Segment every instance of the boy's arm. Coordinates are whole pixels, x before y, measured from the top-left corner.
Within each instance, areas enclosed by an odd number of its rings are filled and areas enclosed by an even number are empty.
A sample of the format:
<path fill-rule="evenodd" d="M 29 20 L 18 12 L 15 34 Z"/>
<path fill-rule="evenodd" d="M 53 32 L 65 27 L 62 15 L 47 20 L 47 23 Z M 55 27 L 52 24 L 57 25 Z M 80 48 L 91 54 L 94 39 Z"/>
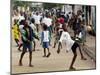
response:
<path fill-rule="evenodd" d="M 41 46 L 43 42 L 43 31 L 41 34 L 41 44 L 40 42 Z"/>
<path fill-rule="evenodd" d="M 33 37 L 38 40 L 39 40 L 39 36 L 35 33 L 33 31 Z"/>
<path fill-rule="evenodd" d="M 25 36 L 25 34 L 26 33 L 22 32 L 22 37 L 24 41 L 29 41 Z"/>

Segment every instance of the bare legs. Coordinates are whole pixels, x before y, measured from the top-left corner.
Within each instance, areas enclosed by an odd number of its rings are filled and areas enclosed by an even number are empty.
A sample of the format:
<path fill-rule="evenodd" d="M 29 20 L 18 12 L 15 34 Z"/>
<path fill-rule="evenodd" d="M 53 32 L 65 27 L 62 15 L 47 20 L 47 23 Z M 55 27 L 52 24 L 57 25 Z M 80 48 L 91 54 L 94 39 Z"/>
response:
<path fill-rule="evenodd" d="M 30 51 L 29 54 L 29 67 L 33 67 L 32 63 L 31 65 L 32 59 L 32 51 Z"/>
<path fill-rule="evenodd" d="M 73 56 L 71 64 L 69 70 L 75 70 L 75 68 L 73 66 L 77 57 L 77 53 L 76 50 L 77 46 L 76 48 L 72 48 L 72 49 L 74 56 Z M 81 55 L 81 59 L 84 60 L 86 60 L 86 58 L 84 57 L 82 52 L 80 46 L 77 47 L 79 47 L 79 51 Z"/>
<path fill-rule="evenodd" d="M 49 48 L 47 48 L 48 52 L 47 56 L 46 53 L 46 48 L 44 48 L 44 53 L 43 57 L 49 57 L 51 54 L 49 50 Z"/>
<path fill-rule="evenodd" d="M 75 68 L 73 66 L 75 62 L 77 55 L 77 53 L 73 53 L 74 55 L 72 59 L 72 61 L 69 69 L 71 70 L 75 70 Z"/>
<path fill-rule="evenodd" d="M 35 51 L 36 44 L 35 41 L 33 41 L 34 45 L 34 47 L 33 51 Z"/>
<path fill-rule="evenodd" d="M 79 45 L 79 51 L 81 55 L 81 59 L 83 60 L 87 60 L 83 55 L 82 50 L 81 52 L 81 47 Z"/>
<path fill-rule="evenodd" d="M 23 57 L 26 52 L 24 50 L 21 54 L 19 62 L 19 66 L 22 66 L 23 65 L 22 62 Z M 31 65 L 32 59 L 32 52 L 30 50 L 29 55 L 29 67 L 33 67 L 32 63 Z"/>

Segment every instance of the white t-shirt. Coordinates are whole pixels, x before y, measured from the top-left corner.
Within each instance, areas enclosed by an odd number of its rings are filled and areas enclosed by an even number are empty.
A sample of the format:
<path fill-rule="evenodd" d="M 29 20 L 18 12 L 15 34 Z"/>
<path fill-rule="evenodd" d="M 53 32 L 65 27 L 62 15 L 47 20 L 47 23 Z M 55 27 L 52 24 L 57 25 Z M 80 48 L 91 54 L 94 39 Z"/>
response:
<path fill-rule="evenodd" d="M 48 27 L 52 25 L 52 19 L 50 18 L 45 18 L 47 17 L 43 18 L 42 23 L 43 23 L 48 26 Z"/>
<path fill-rule="evenodd" d="M 20 15 L 19 18 L 19 23 L 21 20 L 25 20 L 25 17 Z"/>
<path fill-rule="evenodd" d="M 35 21 L 35 24 L 40 24 L 40 22 L 41 16 L 39 15 L 34 15 L 33 17 Z"/>
<path fill-rule="evenodd" d="M 77 23 L 79 23 L 79 19 L 82 21 L 83 20 L 82 15 L 79 15 L 77 21 Z"/>
<path fill-rule="evenodd" d="M 36 31 L 36 27 L 32 22 L 29 26 L 34 30 L 32 31 Z"/>
<path fill-rule="evenodd" d="M 49 31 L 43 31 L 43 42 L 49 42 Z"/>
<path fill-rule="evenodd" d="M 70 18 L 71 20 L 72 14 L 67 14 L 69 15 L 69 20 Z"/>
<path fill-rule="evenodd" d="M 66 46 L 67 50 L 71 50 L 71 48 L 75 41 L 72 40 L 68 32 L 63 31 L 61 37 L 59 41 L 62 43 L 63 42 L 67 43 L 66 44 Z"/>
<path fill-rule="evenodd" d="M 24 25 L 19 25 L 19 29 L 22 34 L 23 30 Z"/>

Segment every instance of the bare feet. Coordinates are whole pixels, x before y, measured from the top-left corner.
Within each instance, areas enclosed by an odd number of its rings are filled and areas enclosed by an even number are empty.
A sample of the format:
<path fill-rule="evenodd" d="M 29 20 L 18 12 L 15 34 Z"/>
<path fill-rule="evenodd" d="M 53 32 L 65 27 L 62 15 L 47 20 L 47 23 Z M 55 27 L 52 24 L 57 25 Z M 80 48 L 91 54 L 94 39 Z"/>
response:
<path fill-rule="evenodd" d="M 29 64 L 29 67 L 33 67 L 33 65 L 31 64 Z"/>
<path fill-rule="evenodd" d="M 73 68 L 75 67 L 70 67 L 69 70 L 73 70 L 72 71 L 77 69 Z"/>
<path fill-rule="evenodd" d="M 32 50 L 35 51 L 35 49 Z"/>
<path fill-rule="evenodd" d="M 43 55 L 43 57 L 46 57 L 46 55 Z"/>
<path fill-rule="evenodd" d="M 22 50 L 18 48 L 18 51 L 20 51 Z"/>
<path fill-rule="evenodd" d="M 60 52 L 60 50 L 57 50 L 58 55 Z"/>
<path fill-rule="evenodd" d="M 20 62 L 19 61 L 19 66 L 23 66 L 24 65 Z"/>
<path fill-rule="evenodd" d="M 84 57 L 81 57 L 81 60 L 88 60 Z"/>
<path fill-rule="evenodd" d="M 50 51 L 46 57 L 49 57 L 51 55 Z"/>
<path fill-rule="evenodd" d="M 55 48 L 55 46 L 52 47 Z"/>

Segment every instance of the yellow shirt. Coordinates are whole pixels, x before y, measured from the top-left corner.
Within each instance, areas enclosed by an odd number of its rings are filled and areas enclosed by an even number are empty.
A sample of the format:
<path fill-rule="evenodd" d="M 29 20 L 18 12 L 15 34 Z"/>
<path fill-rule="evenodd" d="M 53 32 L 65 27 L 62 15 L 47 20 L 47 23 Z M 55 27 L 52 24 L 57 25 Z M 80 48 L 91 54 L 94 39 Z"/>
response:
<path fill-rule="evenodd" d="M 13 27 L 12 31 L 13 33 L 14 39 L 20 39 L 20 34 L 19 29 L 17 24 L 16 23 Z"/>

